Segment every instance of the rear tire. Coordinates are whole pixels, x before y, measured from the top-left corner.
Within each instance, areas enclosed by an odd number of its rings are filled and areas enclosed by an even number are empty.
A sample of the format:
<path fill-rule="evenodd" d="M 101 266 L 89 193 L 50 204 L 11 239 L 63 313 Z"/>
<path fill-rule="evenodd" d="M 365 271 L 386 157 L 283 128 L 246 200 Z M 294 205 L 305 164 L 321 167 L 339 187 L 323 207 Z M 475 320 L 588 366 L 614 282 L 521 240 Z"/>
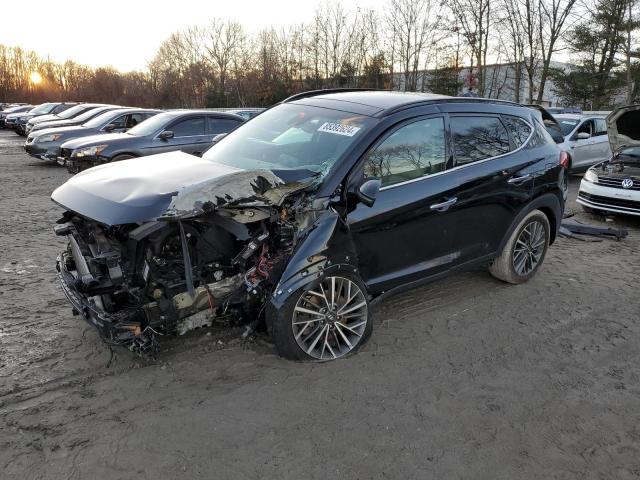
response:
<path fill-rule="evenodd" d="M 334 275 L 323 277 L 294 292 L 278 310 L 270 304 L 267 310 L 267 326 L 279 354 L 283 357 L 291 360 L 320 362 L 347 356 L 356 352 L 370 338 L 373 323 L 369 301 L 363 282 L 357 276 L 338 270 Z"/>
<path fill-rule="evenodd" d="M 539 210 L 533 210 L 527 214 L 514 230 L 500 255 L 493 260 L 489 266 L 490 273 L 495 277 L 503 281 L 514 284 L 519 284 L 527 281 L 535 274 L 544 260 L 550 241 L 550 226 L 549 221 L 545 214 Z"/>

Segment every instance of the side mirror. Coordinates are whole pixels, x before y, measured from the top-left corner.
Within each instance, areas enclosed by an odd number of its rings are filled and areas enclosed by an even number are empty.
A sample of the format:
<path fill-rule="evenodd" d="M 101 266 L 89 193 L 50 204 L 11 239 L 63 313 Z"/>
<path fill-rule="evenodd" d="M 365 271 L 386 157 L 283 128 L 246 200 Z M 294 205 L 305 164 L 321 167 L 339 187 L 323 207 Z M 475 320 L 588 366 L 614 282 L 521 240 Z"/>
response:
<path fill-rule="evenodd" d="M 381 186 L 381 180 L 377 179 L 369 179 L 362 184 L 358 189 L 356 193 L 357 198 L 365 205 L 368 207 L 372 207 L 377 197 L 379 190 Z"/>
<path fill-rule="evenodd" d="M 158 137 L 159 138 L 163 140 L 167 140 L 173 138 L 174 136 L 174 132 L 169 130 L 164 130 L 166 131 L 161 132 Z"/>
<path fill-rule="evenodd" d="M 581 132 L 576 135 L 577 140 L 582 140 L 591 138 L 591 136 L 589 133 L 585 132 Z"/>
<path fill-rule="evenodd" d="M 104 129 L 105 132 L 110 132 L 114 131 L 117 127 L 115 124 L 109 124 L 105 126 Z"/>
<path fill-rule="evenodd" d="M 215 135 L 212 139 L 212 144 L 214 144 L 218 142 L 222 139 L 228 135 L 228 133 L 222 133 Z"/>

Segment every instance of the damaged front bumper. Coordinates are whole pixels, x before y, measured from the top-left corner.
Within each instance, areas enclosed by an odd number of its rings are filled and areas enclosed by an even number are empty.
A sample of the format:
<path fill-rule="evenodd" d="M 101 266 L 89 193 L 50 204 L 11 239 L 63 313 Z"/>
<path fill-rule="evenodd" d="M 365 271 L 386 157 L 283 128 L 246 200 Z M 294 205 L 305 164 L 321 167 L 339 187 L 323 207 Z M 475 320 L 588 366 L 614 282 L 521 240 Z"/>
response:
<path fill-rule="evenodd" d="M 135 318 L 138 312 L 132 311 L 119 311 L 115 313 L 105 312 L 96 302 L 93 298 L 86 295 L 78 290 L 77 285 L 79 279 L 77 271 L 71 272 L 67 266 L 75 261 L 69 252 L 63 252 L 56 258 L 56 269 L 59 283 L 65 296 L 70 303 L 74 314 L 80 316 L 91 326 L 96 328 L 102 340 L 109 345 L 118 346 L 124 346 L 141 355 L 156 352 L 159 347 L 153 331 L 142 330 L 139 321 Z"/>

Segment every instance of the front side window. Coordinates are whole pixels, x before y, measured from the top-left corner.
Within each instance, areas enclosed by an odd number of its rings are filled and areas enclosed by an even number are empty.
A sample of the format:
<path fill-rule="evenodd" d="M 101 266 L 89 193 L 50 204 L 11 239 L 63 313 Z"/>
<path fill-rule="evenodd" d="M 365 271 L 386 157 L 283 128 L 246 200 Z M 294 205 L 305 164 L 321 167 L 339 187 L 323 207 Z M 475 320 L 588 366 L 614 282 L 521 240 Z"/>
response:
<path fill-rule="evenodd" d="M 586 133 L 593 137 L 594 133 L 594 124 L 593 120 L 588 120 L 581 124 L 576 133 L 578 134 L 581 133 Z"/>
<path fill-rule="evenodd" d="M 498 117 L 478 116 L 459 116 L 451 117 L 451 127 L 456 164 L 462 165 L 505 154 L 509 152 L 510 148 L 508 132 Z"/>
<path fill-rule="evenodd" d="M 195 136 L 205 135 L 205 117 L 195 117 L 193 118 L 189 118 L 178 122 L 169 128 L 174 134 L 174 138 L 180 137 Z"/>
<path fill-rule="evenodd" d="M 379 145 L 367 154 L 365 158 L 365 177 L 380 178 L 383 187 L 418 178 L 442 171 L 446 168 L 446 155 L 444 119 L 440 117 L 422 120 L 405 125 L 394 132 Z"/>

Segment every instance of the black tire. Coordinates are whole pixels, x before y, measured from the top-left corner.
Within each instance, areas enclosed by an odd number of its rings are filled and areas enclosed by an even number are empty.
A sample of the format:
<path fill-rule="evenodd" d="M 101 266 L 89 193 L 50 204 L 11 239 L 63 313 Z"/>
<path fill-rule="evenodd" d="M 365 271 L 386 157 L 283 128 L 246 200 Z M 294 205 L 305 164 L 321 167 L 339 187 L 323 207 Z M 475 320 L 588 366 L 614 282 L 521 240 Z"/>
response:
<path fill-rule="evenodd" d="M 112 162 L 124 160 L 135 158 L 138 158 L 134 155 L 126 154 L 121 154 L 116 156 L 111 160 Z"/>
<path fill-rule="evenodd" d="M 545 214 L 539 210 L 533 210 L 527 214 L 514 230 L 500 255 L 493 260 L 489 266 L 489 271 L 495 277 L 503 281 L 514 284 L 519 284 L 527 281 L 535 274 L 544 261 L 550 242 L 550 226 L 549 221 Z M 531 231 L 535 229 L 537 236 L 541 226 L 544 232 L 535 242 L 536 250 L 526 250 L 524 246 Z M 524 268 L 518 268 L 521 264 Z M 530 265 L 531 269 L 525 268 Z"/>
<path fill-rule="evenodd" d="M 291 360 L 320 362 L 348 356 L 358 351 L 361 346 L 366 343 L 372 332 L 373 322 L 369 300 L 364 284 L 356 275 L 338 270 L 313 282 L 291 294 L 279 310 L 269 304 L 266 315 L 267 328 L 275 344 L 278 353 L 283 357 Z M 305 295 L 305 299 L 316 298 L 308 293 L 317 290 L 324 292 L 319 285 L 331 281 L 332 277 L 350 281 L 358 287 L 362 294 L 358 299 L 358 304 L 364 301 L 366 309 L 366 323 L 360 331 L 359 337 L 354 335 L 350 338 L 352 346 L 349 350 L 338 354 L 330 347 L 327 351 L 323 349 L 319 359 L 316 350 L 311 354 L 304 350 L 299 341 L 295 339 L 294 328 L 299 328 L 298 333 L 308 327 L 294 327 L 294 321 L 298 318 L 295 309 Z M 327 337 L 330 333 L 335 337 L 327 339 L 332 343 L 338 342 L 338 347 L 341 340 L 339 334 L 346 331 L 344 325 L 350 320 L 334 320 L 332 325 L 326 324 L 323 328 L 327 328 Z M 317 322 L 317 328 L 321 327 L 321 323 Z M 315 324 L 311 324 L 309 328 L 315 328 Z M 348 349 L 347 344 L 343 342 L 343 346 Z M 352 322 L 349 326 L 356 325 Z M 337 327 L 335 323 L 341 323 Z M 357 337 L 357 341 L 352 340 Z"/>

